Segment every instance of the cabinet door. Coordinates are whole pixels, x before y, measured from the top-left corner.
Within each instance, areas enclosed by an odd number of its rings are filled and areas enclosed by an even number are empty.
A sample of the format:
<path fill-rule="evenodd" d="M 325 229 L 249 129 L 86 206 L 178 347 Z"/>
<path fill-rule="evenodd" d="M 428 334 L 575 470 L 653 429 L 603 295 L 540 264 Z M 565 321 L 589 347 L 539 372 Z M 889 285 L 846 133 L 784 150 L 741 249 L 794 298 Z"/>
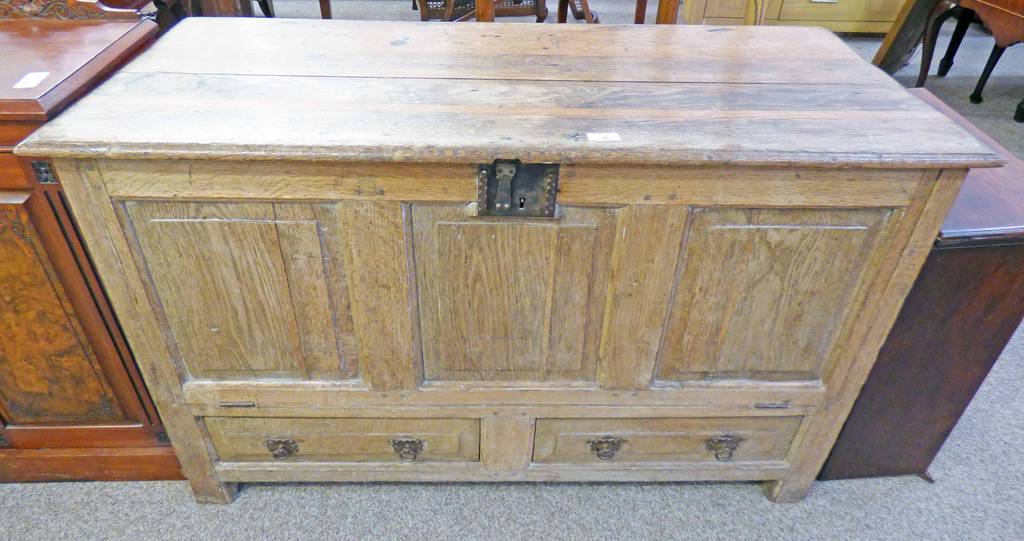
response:
<path fill-rule="evenodd" d="M 893 211 L 885 209 L 835 210 L 727 209 L 694 209 L 680 266 L 680 271 L 660 357 L 660 380 L 695 380 L 729 378 L 749 378 L 775 380 L 818 378 L 844 320 L 856 302 L 856 293 L 872 269 L 880 239 Z"/>
<path fill-rule="evenodd" d="M 561 207 L 558 219 L 484 218 L 466 216 L 465 205 L 412 206 L 415 260 L 425 380 L 522 381 L 593 381 L 606 291 L 615 214 L 614 210 Z"/>
<path fill-rule="evenodd" d="M 125 417 L 76 315 L 72 305 L 25 207 L 30 192 L 0 192 L 0 306 L 0 407 L 7 422 L 13 425 L 65 423 L 92 424 L 126 422 Z"/>

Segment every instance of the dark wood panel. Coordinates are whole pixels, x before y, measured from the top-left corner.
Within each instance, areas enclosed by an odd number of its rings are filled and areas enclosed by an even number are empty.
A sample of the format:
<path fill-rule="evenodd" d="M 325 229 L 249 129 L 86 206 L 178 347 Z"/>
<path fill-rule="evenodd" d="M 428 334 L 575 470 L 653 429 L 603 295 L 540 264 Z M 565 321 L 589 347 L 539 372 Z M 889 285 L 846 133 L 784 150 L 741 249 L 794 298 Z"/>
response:
<path fill-rule="evenodd" d="M 819 478 L 831 479 L 924 473 L 1024 316 L 1024 244 L 934 250 L 929 257 L 897 320 Z"/>

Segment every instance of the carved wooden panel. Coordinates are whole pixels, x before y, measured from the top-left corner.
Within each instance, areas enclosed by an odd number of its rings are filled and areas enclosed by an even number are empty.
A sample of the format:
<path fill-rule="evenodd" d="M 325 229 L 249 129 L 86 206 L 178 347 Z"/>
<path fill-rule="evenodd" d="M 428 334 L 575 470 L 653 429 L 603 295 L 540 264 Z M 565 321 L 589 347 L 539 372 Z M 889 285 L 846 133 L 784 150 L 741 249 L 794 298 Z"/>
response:
<path fill-rule="evenodd" d="M 687 380 L 711 378 L 751 378 L 771 380 L 817 378 L 877 245 L 879 234 L 892 212 L 886 209 L 840 210 L 694 209 L 661 354 L 659 378 L 669 380 Z"/>
<path fill-rule="evenodd" d="M 140 254 L 180 362 L 192 377 L 220 379 L 277 378 L 319 380 L 338 380 L 356 377 L 357 366 L 338 214 L 335 204 L 293 203 L 247 203 L 135 202 L 125 203 Z"/>
<path fill-rule="evenodd" d="M 412 212 L 425 379 L 430 380 L 477 380 L 518 381 L 593 380 L 607 284 L 615 211 L 606 209 L 561 208 L 562 216 L 555 220 L 493 219 L 467 216 L 464 206 L 422 206 L 413 206 Z"/>
<path fill-rule="evenodd" d="M 0 296 L 0 405 L 8 422 L 19 424 L 81 422 L 99 423 L 125 421 L 124 416 L 74 314 L 71 304 L 40 242 L 38 234 L 16 196 L 8 195 L 0 206 L 0 284 L 4 284 Z"/>
<path fill-rule="evenodd" d="M 110 10 L 106 8 L 98 1 L 60 0 L 0 0 L 0 18 L 41 18 L 64 19 L 93 19 L 116 18 L 138 18 L 138 14 L 132 11 L 122 10 Z"/>

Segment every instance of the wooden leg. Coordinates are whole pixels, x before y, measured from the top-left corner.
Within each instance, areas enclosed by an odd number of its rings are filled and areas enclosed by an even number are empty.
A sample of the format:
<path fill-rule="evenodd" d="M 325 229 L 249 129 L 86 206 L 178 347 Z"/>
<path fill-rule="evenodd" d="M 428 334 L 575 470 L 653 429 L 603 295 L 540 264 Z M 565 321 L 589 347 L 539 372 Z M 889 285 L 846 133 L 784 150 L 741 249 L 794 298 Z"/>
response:
<path fill-rule="evenodd" d="M 476 18 L 477 22 L 494 22 L 494 0 L 477 0 L 476 5 Z"/>
<path fill-rule="evenodd" d="M 974 90 L 970 96 L 971 103 L 978 104 L 982 103 L 983 99 L 982 94 L 984 88 L 995 66 L 998 62 L 1006 48 L 995 44 L 982 73 Z"/>
<path fill-rule="evenodd" d="M 925 83 L 930 67 L 934 52 L 939 31 L 942 25 L 951 15 L 952 4 L 947 1 L 943 1 L 936 6 L 930 15 L 926 27 L 924 35 L 921 65 L 918 78 L 914 87 L 923 87 Z"/>
<path fill-rule="evenodd" d="M 1014 116 L 1014 120 L 1019 123 L 1024 123 L 1024 99 L 1017 106 L 1016 111 Z"/>
<path fill-rule="evenodd" d="M 569 0 L 559 0 L 558 4 L 557 13 L 557 23 L 566 23 L 567 21 Z"/>
<path fill-rule="evenodd" d="M 194 497 L 197 503 L 208 504 L 229 504 L 233 502 L 237 493 L 237 483 L 222 483 L 212 484 L 206 483 L 198 487 L 196 483 L 191 483 L 191 487 L 193 491 Z"/>
<path fill-rule="evenodd" d="M 256 0 L 264 17 L 270 18 L 274 18 L 274 11 L 272 3 L 272 0 Z"/>
<path fill-rule="evenodd" d="M 332 10 L 330 0 L 319 0 L 320 11 L 322 19 L 332 19 Z"/>
<path fill-rule="evenodd" d="M 537 8 L 536 13 L 536 21 L 539 23 L 543 23 L 546 19 L 548 15 L 548 9 L 546 5 L 546 0 L 536 0 L 536 4 Z"/>
<path fill-rule="evenodd" d="M 974 11 L 962 8 L 957 8 L 957 23 L 946 52 L 944 56 L 940 61 L 937 72 L 937 76 L 945 76 L 949 71 L 953 64 L 954 58 L 970 25 L 973 20 L 975 15 Z"/>
<path fill-rule="evenodd" d="M 634 24 L 644 24 L 645 22 L 647 4 L 647 0 L 637 0 L 634 18 Z"/>
<path fill-rule="evenodd" d="M 659 0 L 658 8 L 656 18 L 656 24 L 677 24 L 680 0 Z"/>

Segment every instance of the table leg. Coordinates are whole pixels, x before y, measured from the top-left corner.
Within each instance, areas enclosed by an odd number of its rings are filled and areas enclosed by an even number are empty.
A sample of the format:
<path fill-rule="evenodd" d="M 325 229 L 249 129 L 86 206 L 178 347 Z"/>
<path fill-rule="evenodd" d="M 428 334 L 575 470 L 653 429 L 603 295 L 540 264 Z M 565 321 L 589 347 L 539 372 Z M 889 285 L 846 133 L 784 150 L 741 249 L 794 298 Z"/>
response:
<path fill-rule="evenodd" d="M 477 0 L 476 5 L 476 20 L 479 22 L 494 22 L 494 4 L 493 0 Z"/>
<path fill-rule="evenodd" d="M 659 0 L 658 9 L 656 19 L 656 24 L 676 24 L 678 19 L 679 4 L 680 4 L 679 0 Z"/>
<path fill-rule="evenodd" d="M 634 24 L 644 24 L 646 15 L 647 0 L 637 0 L 636 5 L 634 20 Z"/>
<path fill-rule="evenodd" d="M 940 61 L 937 73 L 938 76 L 945 76 L 949 71 L 953 64 L 954 58 L 971 23 L 975 15 L 974 11 L 962 8 L 959 8 L 957 15 L 957 23 L 946 52 L 944 56 Z"/>
<path fill-rule="evenodd" d="M 995 66 L 1001 57 L 1006 48 L 998 45 L 995 44 L 992 51 L 975 88 L 969 98 L 971 103 L 978 104 L 982 103 L 983 99 L 982 94 L 984 88 Z"/>

